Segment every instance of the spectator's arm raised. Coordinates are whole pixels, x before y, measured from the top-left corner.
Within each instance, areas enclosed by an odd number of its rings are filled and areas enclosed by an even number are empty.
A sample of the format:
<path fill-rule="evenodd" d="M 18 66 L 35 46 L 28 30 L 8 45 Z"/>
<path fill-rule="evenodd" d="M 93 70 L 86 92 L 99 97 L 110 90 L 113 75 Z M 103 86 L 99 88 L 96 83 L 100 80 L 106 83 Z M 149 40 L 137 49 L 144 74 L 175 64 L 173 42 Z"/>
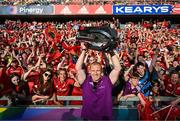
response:
<path fill-rule="evenodd" d="M 41 54 L 38 58 L 39 58 L 38 61 L 35 66 L 31 67 L 27 72 L 22 75 L 22 78 L 24 81 L 28 81 L 26 80 L 31 71 L 35 69 L 40 66 L 40 61 L 41 63 L 42 58 L 44 55 L 45 54 Z"/>
<path fill-rule="evenodd" d="M 150 65 L 149 70 L 151 73 L 153 71 L 153 67 L 154 67 L 159 53 L 159 49 L 157 48 L 155 52 L 155 54 L 152 60 Z"/>
<path fill-rule="evenodd" d="M 134 65 L 131 65 L 129 69 L 126 71 L 125 70 L 124 77 L 125 81 L 128 81 L 129 79 L 129 74 L 132 69 L 133 69 Z"/>

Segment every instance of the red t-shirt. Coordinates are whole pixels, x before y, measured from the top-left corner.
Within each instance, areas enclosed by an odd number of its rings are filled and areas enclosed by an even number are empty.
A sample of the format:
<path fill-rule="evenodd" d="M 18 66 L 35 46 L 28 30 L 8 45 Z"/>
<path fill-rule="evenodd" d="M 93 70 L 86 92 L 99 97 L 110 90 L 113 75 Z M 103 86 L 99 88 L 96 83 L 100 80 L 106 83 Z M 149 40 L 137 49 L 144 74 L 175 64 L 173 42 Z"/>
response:
<path fill-rule="evenodd" d="M 34 82 L 39 79 L 40 73 L 41 72 L 35 71 L 31 71 L 27 77 L 27 81 L 30 82 Z"/>
<path fill-rule="evenodd" d="M 137 107 L 139 114 L 139 116 L 140 120 L 144 120 L 149 121 L 155 120 L 156 119 L 152 116 L 151 115 L 154 111 L 154 109 L 152 107 L 152 103 L 147 100 L 145 96 L 144 98 L 144 96 L 142 93 L 141 95 L 143 98 L 145 102 L 145 107 L 140 104 L 139 103 Z"/>
<path fill-rule="evenodd" d="M 180 84 L 175 84 L 175 85 L 170 82 L 169 82 L 165 84 L 165 95 L 170 96 L 179 96 L 180 94 Z"/>
<path fill-rule="evenodd" d="M 12 90 L 11 82 L 9 80 L 6 74 L 6 69 L 1 67 L 0 70 L 0 96 L 4 96 L 3 95 L 11 92 Z"/>
<path fill-rule="evenodd" d="M 52 82 L 48 83 L 47 82 L 43 84 L 41 84 L 39 79 L 35 81 L 33 87 L 33 93 L 38 95 L 51 96 L 53 93 L 54 89 L 52 83 L 53 85 L 53 82 L 51 79 Z"/>
<path fill-rule="evenodd" d="M 9 76 L 14 73 L 18 74 L 20 77 L 23 73 L 23 69 L 22 68 L 18 66 L 17 68 L 12 67 L 8 68 L 7 72 L 5 73 Z"/>
<path fill-rule="evenodd" d="M 54 81 L 54 85 L 55 91 L 58 96 L 67 96 L 71 94 L 69 94 L 70 92 L 70 86 L 71 86 L 72 84 L 73 86 L 75 81 L 72 79 L 67 79 L 63 82 L 60 81 L 59 78 L 55 78 Z"/>
<path fill-rule="evenodd" d="M 72 94 L 70 95 L 75 96 L 82 96 L 82 91 L 81 87 L 75 87 L 74 85 L 72 92 Z M 71 101 L 70 104 L 73 105 L 82 105 L 82 101 Z"/>
<path fill-rule="evenodd" d="M 180 96 L 180 84 L 176 84 L 175 90 L 174 93 L 176 96 Z"/>

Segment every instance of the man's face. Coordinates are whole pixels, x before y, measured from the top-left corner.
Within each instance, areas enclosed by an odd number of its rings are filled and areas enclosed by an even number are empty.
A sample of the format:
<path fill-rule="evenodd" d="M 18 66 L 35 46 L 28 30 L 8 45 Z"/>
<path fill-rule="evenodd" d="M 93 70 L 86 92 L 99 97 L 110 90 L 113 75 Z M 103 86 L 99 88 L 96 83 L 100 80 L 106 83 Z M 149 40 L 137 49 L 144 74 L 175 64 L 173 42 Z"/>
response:
<path fill-rule="evenodd" d="M 136 78 L 133 78 L 131 79 L 133 86 L 137 86 L 138 84 L 138 80 L 140 79 Z"/>
<path fill-rule="evenodd" d="M 159 87 L 158 83 L 154 83 L 156 84 L 153 84 L 152 91 L 156 93 L 160 92 L 159 91 Z"/>
<path fill-rule="evenodd" d="M 143 56 L 139 56 L 138 59 L 139 62 L 144 62 L 144 57 Z"/>
<path fill-rule="evenodd" d="M 14 85 L 18 85 L 19 81 L 20 81 L 19 78 L 20 77 L 14 76 L 11 80 L 11 81 Z"/>
<path fill-rule="evenodd" d="M 172 74 L 171 77 L 171 82 L 174 84 L 176 84 L 179 80 L 178 74 Z"/>
<path fill-rule="evenodd" d="M 95 58 L 91 56 L 89 59 L 89 63 L 92 63 L 96 61 L 96 59 Z"/>
<path fill-rule="evenodd" d="M 145 71 L 145 67 L 140 65 L 137 69 L 138 73 L 142 76 L 144 75 Z"/>
<path fill-rule="evenodd" d="M 13 61 L 12 60 L 11 66 L 14 67 L 18 66 L 17 62 Z"/>
<path fill-rule="evenodd" d="M 173 67 L 177 67 L 179 65 L 178 62 L 179 61 L 173 61 Z"/>
<path fill-rule="evenodd" d="M 22 56 L 23 59 L 27 59 L 27 54 L 23 53 Z"/>
<path fill-rule="evenodd" d="M 154 100 L 153 96 L 148 96 L 148 100 L 151 102 L 154 102 Z"/>
<path fill-rule="evenodd" d="M 61 82 L 64 82 L 66 80 L 67 76 L 65 71 L 63 70 L 62 69 L 59 73 L 59 77 Z"/>
<path fill-rule="evenodd" d="M 90 73 L 94 82 L 96 82 L 101 78 L 102 70 L 100 65 L 91 65 L 90 68 Z"/>

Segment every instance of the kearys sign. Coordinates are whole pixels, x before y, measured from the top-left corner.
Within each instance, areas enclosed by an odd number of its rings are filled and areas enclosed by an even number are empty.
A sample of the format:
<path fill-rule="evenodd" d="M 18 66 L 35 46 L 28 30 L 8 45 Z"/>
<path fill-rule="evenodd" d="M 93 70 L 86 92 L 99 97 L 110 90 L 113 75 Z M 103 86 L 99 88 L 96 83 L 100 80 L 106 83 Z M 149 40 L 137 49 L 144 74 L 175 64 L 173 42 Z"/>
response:
<path fill-rule="evenodd" d="M 150 14 L 148 15 L 153 14 L 153 15 L 156 14 L 171 14 L 172 10 L 172 6 L 170 5 L 134 5 L 130 6 L 118 5 L 113 5 L 113 14 L 117 15 L 120 14 L 134 14 L 132 15 L 137 14 Z"/>

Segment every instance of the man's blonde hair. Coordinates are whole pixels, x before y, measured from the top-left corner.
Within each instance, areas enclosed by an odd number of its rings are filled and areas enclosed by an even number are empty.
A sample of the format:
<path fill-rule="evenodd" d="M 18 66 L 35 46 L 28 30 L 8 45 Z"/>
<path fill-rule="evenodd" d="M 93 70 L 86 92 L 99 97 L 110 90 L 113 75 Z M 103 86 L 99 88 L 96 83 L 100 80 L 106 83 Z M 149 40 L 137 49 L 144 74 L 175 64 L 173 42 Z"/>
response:
<path fill-rule="evenodd" d="M 102 67 L 100 63 L 98 62 L 94 62 L 90 64 L 90 70 L 91 68 L 91 67 L 96 65 L 100 66 L 100 67 L 102 73 Z"/>

